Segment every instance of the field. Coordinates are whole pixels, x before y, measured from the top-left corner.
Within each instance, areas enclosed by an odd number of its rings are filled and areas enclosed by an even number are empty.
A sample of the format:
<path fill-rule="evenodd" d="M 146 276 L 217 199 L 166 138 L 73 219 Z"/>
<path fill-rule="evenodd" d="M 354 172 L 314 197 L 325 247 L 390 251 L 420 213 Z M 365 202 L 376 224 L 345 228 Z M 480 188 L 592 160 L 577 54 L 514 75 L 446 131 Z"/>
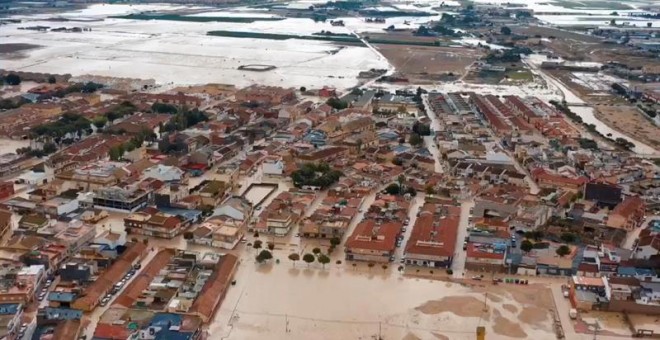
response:
<path fill-rule="evenodd" d="M 656 126 L 640 112 L 636 107 L 628 105 L 618 105 L 614 106 L 608 105 L 595 105 L 596 117 L 604 123 L 643 143 L 647 144 L 657 149 L 660 147 L 660 128 Z"/>
<path fill-rule="evenodd" d="M 473 339 L 477 325 L 486 326 L 488 338 L 534 338 L 541 339 L 554 338 L 550 308 L 554 307 L 550 290 L 540 286 L 493 286 L 489 283 L 473 287 L 455 283 L 403 276 L 394 269 L 368 268 L 364 263 L 355 268 L 345 264 L 328 264 L 324 270 L 316 263 L 310 267 L 299 263 L 294 267 L 286 258 L 289 248 L 279 253 L 277 248 L 275 258 L 282 258 L 283 262 L 259 265 L 245 257 L 237 274 L 237 284 L 229 292 L 209 330 L 210 334 L 227 339 L 311 339 L 369 339 L 380 336 L 384 339 Z"/>
<path fill-rule="evenodd" d="M 451 72 L 458 77 L 462 75 L 466 72 L 466 68 L 474 62 L 482 53 L 478 51 L 464 48 L 436 47 L 402 46 L 386 45 L 376 45 L 377 48 L 397 70 L 398 73 L 408 78 L 412 81 L 417 81 L 421 83 L 427 82 L 434 79 L 439 75 L 443 75 Z"/>

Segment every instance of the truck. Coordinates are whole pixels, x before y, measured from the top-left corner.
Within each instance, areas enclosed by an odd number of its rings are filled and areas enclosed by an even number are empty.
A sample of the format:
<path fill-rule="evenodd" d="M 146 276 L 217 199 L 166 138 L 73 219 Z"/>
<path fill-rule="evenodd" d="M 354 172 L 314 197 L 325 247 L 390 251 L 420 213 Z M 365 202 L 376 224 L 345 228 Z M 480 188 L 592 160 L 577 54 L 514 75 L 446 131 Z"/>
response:
<path fill-rule="evenodd" d="M 569 317 L 572 319 L 576 319 L 578 315 L 577 309 L 573 308 L 572 307 L 569 311 Z"/>

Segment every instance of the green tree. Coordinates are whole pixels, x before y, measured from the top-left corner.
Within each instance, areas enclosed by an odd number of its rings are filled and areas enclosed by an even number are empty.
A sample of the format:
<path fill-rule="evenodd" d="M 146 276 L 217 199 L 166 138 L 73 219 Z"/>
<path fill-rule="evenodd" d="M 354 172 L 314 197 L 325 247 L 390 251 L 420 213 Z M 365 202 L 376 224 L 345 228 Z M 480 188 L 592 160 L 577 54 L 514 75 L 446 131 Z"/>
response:
<path fill-rule="evenodd" d="M 291 253 L 290 255 L 289 253 L 288 259 L 292 261 L 293 262 L 293 266 L 295 269 L 295 262 L 300 260 L 300 255 L 297 253 Z"/>
<path fill-rule="evenodd" d="M 312 253 L 317 256 L 321 253 L 321 249 L 317 247 L 315 247 L 314 249 L 313 247 Z"/>
<path fill-rule="evenodd" d="M 13 73 L 10 73 L 5 77 L 4 81 L 7 85 L 11 85 L 15 86 L 20 85 L 21 81 L 21 77 Z"/>
<path fill-rule="evenodd" d="M 341 242 L 341 240 L 337 237 L 332 237 L 330 240 L 330 242 L 331 246 L 335 247 L 339 245 Z"/>
<path fill-rule="evenodd" d="M 616 26 L 616 21 L 615 19 L 611 19 L 610 22 L 610 26 Z"/>
<path fill-rule="evenodd" d="M 108 120 L 105 116 L 98 116 L 94 118 L 92 122 L 95 127 L 99 129 L 103 128 L 106 124 L 107 124 Z"/>
<path fill-rule="evenodd" d="M 575 242 L 576 238 L 575 234 L 566 232 L 560 235 L 561 240 L 566 243 L 571 243 Z"/>
<path fill-rule="evenodd" d="M 510 28 L 506 26 L 502 26 L 500 30 L 501 34 L 506 35 L 511 35 L 512 32 Z"/>
<path fill-rule="evenodd" d="M 385 188 L 385 190 L 386 192 L 391 195 L 397 195 L 401 192 L 399 184 L 393 183 L 389 185 Z"/>
<path fill-rule="evenodd" d="M 268 242 L 267 246 L 270 251 L 273 251 L 275 247 L 275 244 L 272 242 Z"/>
<path fill-rule="evenodd" d="M 306 87 L 302 86 L 301 86 L 299 90 L 300 90 L 301 94 L 302 93 L 307 91 Z"/>
<path fill-rule="evenodd" d="M 562 257 L 571 253 L 571 252 L 570 248 L 566 245 L 562 245 L 556 249 L 556 254 Z"/>
<path fill-rule="evenodd" d="M 367 266 L 368 266 L 369 270 L 375 266 L 375 263 L 371 262 L 369 262 Z"/>
<path fill-rule="evenodd" d="M 425 191 L 427 195 L 431 195 L 435 194 L 435 190 L 433 186 L 432 185 L 428 185 L 425 187 Z"/>
<path fill-rule="evenodd" d="M 340 99 L 336 97 L 332 97 L 327 100 L 326 103 L 327 104 L 331 107 L 337 110 L 342 110 L 347 108 L 348 107 L 348 103 L 346 101 L 340 100 Z"/>
<path fill-rule="evenodd" d="M 266 250 L 262 250 L 256 257 L 257 262 L 262 263 L 265 261 L 272 259 L 273 257 L 270 251 Z"/>
<path fill-rule="evenodd" d="M 520 249 L 526 253 L 532 250 L 533 248 L 533 243 L 530 241 L 526 239 L 521 242 Z"/>
<path fill-rule="evenodd" d="M 303 261 L 307 263 L 309 268 L 309 265 L 314 262 L 316 258 L 315 257 L 313 254 L 308 253 L 304 255 L 302 259 L 303 259 Z"/>
<path fill-rule="evenodd" d="M 262 241 L 260 240 L 255 240 L 253 244 L 253 248 L 256 250 L 258 250 L 262 248 Z"/>
<path fill-rule="evenodd" d="M 408 141 L 412 146 L 416 147 L 420 146 L 423 142 L 423 140 L 421 136 L 419 134 L 415 133 L 411 133 Z"/>
<path fill-rule="evenodd" d="M 326 264 L 330 263 L 331 259 L 326 255 L 324 254 L 320 254 L 318 257 L 318 262 L 322 264 L 324 270 Z"/>
<path fill-rule="evenodd" d="M 52 76 L 49 76 L 47 80 L 49 84 L 55 84 L 57 81 L 55 77 L 56 76 L 50 75 Z"/>

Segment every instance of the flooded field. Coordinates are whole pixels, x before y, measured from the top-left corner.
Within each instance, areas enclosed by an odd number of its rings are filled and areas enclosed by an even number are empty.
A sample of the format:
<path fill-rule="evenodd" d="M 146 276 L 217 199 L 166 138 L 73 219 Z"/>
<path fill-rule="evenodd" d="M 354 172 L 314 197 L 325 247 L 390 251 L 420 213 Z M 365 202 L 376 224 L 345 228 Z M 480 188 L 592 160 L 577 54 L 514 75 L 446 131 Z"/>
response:
<path fill-rule="evenodd" d="M 488 339 L 525 338 L 547 339 L 554 338 L 551 313 L 547 310 L 552 304 L 550 293 L 544 287 L 507 287 L 499 286 L 469 287 L 454 283 L 405 277 L 392 269 L 369 268 L 363 263 L 356 268 L 345 264 L 328 264 L 324 270 L 317 263 L 308 268 L 306 264 L 297 264 L 295 269 L 284 254 L 276 254 L 282 263 L 258 265 L 245 256 L 236 277 L 237 285 L 231 289 L 209 330 L 211 334 L 228 339 L 264 339 L 332 339 L 371 339 L 380 335 L 383 339 L 473 339 L 477 325 L 486 326 Z"/>

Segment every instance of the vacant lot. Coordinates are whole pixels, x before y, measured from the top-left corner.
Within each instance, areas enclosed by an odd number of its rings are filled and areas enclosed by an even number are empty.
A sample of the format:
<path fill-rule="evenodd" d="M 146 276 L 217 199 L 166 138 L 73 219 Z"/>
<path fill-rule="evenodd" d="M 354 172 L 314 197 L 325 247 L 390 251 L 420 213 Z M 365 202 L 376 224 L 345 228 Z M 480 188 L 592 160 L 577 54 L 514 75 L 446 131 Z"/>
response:
<path fill-rule="evenodd" d="M 629 105 L 595 105 L 596 117 L 604 123 L 611 127 L 624 133 L 643 143 L 656 148 L 660 147 L 660 129 L 656 126 L 640 112 L 636 107 Z"/>
<path fill-rule="evenodd" d="M 466 68 L 474 62 L 482 53 L 478 51 L 464 48 L 434 47 L 406 46 L 388 45 L 377 45 L 377 49 L 386 57 L 391 64 L 395 66 L 397 72 L 415 81 L 421 81 L 438 80 L 437 76 L 452 73 L 458 77 L 462 76 L 466 72 Z"/>

